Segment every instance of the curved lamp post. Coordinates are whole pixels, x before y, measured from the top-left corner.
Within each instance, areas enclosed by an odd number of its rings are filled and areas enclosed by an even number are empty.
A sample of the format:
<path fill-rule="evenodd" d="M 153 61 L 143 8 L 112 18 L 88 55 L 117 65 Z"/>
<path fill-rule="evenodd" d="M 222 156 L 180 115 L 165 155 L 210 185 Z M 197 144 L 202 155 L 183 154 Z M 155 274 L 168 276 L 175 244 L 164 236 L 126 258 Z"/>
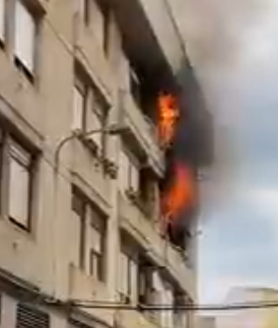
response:
<path fill-rule="evenodd" d="M 74 133 L 69 136 L 62 139 L 57 146 L 55 150 L 54 156 L 55 164 L 55 169 L 57 169 L 58 168 L 59 160 L 60 153 L 64 145 L 68 142 L 74 139 L 76 139 L 82 137 L 84 138 L 97 133 L 102 133 L 102 132 L 106 133 L 110 135 L 117 135 L 121 134 L 127 130 L 127 126 L 122 125 L 118 124 L 112 124 L 112 125 L 106 128 L 99 129 L 87 131 L 88 132 L 82 132 Z"/>

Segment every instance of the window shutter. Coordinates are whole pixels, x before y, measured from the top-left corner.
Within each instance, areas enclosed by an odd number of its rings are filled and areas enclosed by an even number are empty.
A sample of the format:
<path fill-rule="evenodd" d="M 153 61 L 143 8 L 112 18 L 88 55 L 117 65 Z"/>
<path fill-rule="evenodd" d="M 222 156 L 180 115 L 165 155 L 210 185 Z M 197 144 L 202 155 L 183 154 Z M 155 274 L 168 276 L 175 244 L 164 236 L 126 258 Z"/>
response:
<path fill-rule="evenodd" d="M 15 26 L 15 55 L 26 68 L 33 73 L 34 67 L 35 42 L 35 36 L 36 26 L 35 21 L 31 14 L 26 7 L 22 4 L 21 0 L 16 1 Z"/>
<path fill-rule="evenodd" d="M 16 328 L 49 328 L 50 326 L 50 322 L 49 315 L 46 313 L 25 304 L 19 303 L 17 309 L 16 324 Z"/>

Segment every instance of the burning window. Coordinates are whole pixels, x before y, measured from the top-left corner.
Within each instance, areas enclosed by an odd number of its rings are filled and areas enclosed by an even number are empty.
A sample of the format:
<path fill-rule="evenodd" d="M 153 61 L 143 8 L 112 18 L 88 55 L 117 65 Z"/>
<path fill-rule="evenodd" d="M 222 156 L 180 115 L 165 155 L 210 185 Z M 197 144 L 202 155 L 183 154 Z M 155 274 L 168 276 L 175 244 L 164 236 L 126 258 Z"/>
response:
<path fill-rule="evenodd" d="M 171 143 L 174 137 L 177 120 L 179 116 L 178 104 L 176 99 L 173 95 L 169 94 L 161 94 L 158 99 L 158 111 L 159 121 L 158 125 L 159 131 L 159 135 L 161 146 L 164 148 L 168 147 Z"/>
<path fill-rule="evenodd" d="M 184 249 L 186 242 L 186 237 L 189 227 L 189 222 L 184 222 L 188 220 L 185 216 L 185 213 L 190 213 L 191 209 L 195 207 L 197 197 L 196 192 L 196 184 L 193 171 L 189 165 L 180 162 L 174 163 L 174 165 L 169 186 L 164 192 L 162 196 L 162 219 L 164 232 L 167 234 L 172 243 Z"/>
<path fill-rule="evenodd" d="M 174 167 L 174 174 L 172 182 L 170 185 L 170 187 L 163 197 L 163 214 L 167 220 L 173 220 L 178 214 L 181 210 L 192 205 L 195 201 L 196 193 L 195 181 L 193 173 L 189 166 L 181 163 L 177 163 Z"/>

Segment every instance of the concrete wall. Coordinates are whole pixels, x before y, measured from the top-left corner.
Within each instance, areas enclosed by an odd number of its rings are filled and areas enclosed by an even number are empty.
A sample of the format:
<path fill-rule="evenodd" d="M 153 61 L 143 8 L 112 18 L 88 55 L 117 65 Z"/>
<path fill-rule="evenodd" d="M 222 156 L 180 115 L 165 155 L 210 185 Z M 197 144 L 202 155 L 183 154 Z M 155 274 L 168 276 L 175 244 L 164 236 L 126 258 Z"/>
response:
<path fill-rule="evenodd" d="M 0 113 L 15 125 L 41 152 L 38 175 L 34 221 L 34 228 L 30 234 L 22 231 L 11 223 L 7 218 L 2 216 L 0 222 L 0 262 L 2 268 L 35 285 L 47 294 L 59 299 L 66 300 L 70 298 L 111 301 L 116 299 L 118 278 L 117 255 L 119 251 L 119 236 L 118 181 L 103 175 L 100 165 L 78 141 L 69 142 L 61 151 L 58 172 L 54 170 L 54 154 L 59 141 L 64 137 L 71 135 L 74 70 L 74 60 L 78 60 L 104 96 L 110 106 L 109 123 L 117 121 L 119 110 L 118 90 L 127 83 L 128 69 L 121 47 L 121 38 L 114 19 L 110 27 L 112 36 L 108 58 L 104 55 L 101 45 L 101 37 L 99 33 L 100 19 L 92 20 L 92 26 L 86 27 L 76 12 L 76 2 L 69 0 L 52 0 L 48 1 L 39 0 L 45 13 L 40 28 L 38 58 L 38 71 L 33 84 L 14 66 L 13 55 L 9 48 L 0 50 Z M 90 199 L 98 204 L 108 217 L 108 235 L 107 245 L 108 257 L 107 262 L 109 275 L 106 283 L 100 283 L 84 273 L 78 268 L 77 237 L 78 226 L 71 211 L 71 183 L 78 185 Z M 183 285 L 184 271 L 190 277 L 190 273 L 177 252 L 172 248 L 166 265 L 171 272 L 181 283 L 181 288 L 190 289 L 195 285 L 194 276 Z M 3 319 L 3 327 L 14 327 L 16 300 L 5 294 L 2 301 L 5 308 Z M 120 144 L 118 137 L 110 137 L 108 143 L 108 157 L 117 163 Z M 87 310 L 89 313 L 112 325 L 114 321 L 114 311 Z M 168 37 L 163 40 L 161 31 L 160 40 L 173 67 L 179 62 L 174 50 L 170 52 Z M 67 327 L 66 320 L 58 314 L 52 314 L 52 327 Z M 148 237 L 155 248 L 159 249 L 161 240 L 153 231 Z M 131 209 L 130 217 L 136 215 L 137 208 Z M 137 312 L 139 322 L 146 320 Z M 172 36 L 174 32 L 170 28 L 166 36 Z M 155 140 L 149 142 L 156 149 Z M 94 14 L 99 18 L 99 13 L 95 9 Z M 154 10 L 146 6 L 146 10 Z"/>

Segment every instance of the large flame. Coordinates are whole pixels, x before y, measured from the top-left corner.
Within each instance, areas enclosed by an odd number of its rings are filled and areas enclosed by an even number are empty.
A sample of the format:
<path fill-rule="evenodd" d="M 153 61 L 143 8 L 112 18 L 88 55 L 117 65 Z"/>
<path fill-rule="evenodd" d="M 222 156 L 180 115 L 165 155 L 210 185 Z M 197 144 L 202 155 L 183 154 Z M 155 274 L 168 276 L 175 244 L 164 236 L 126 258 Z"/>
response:
<path fill-rule="evenodd" d="M 163 147 L 167 147 L 171 142 L 174 136 L 176 122 L 179 115 L 179 112 L 177 104 L 175 97 L 169 94 L 161 94 L 158 99 L 159 119 L 159 135 L 162 148 Z"/>
<path fill-rule="evenodd" d="M 196 200 L 196 185 L 194 175 L 191 169 L 188 165 L 178 162 L 174 166 L 174 175 L 170 189 L 166 193 L 163 198 L 162 202 L 163 210 L 163 215 L 166 221 L 170 222 L 168 221 L 175 219 L 179 213 L 187 207 L 193 205 Z"/>

